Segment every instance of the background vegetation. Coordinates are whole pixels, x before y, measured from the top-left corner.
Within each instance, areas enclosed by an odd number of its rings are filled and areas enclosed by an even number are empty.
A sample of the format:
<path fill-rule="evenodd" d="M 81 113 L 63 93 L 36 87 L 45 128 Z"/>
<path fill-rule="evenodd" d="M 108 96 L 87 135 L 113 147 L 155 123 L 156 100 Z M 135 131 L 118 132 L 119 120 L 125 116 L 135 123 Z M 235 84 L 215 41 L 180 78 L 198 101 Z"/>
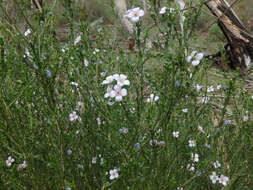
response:
<path fill-rule="evenodd" d="M 42 13 L 32 8 L 29 1 L 0 1 L 0 79 L 0 189 L 8 190 L 53 189 L 184 189 L 252 189 L 253 167 L 253 130 L 252 125 L 253 97 L 251 92 L 244 89 L 244 80 L 237 71 L 223 72 L 204 57 L 196 68 L 186 60 L 193 50 L 207 54 L 221 50 L 224 39 L 212 17 L 199 1 L 187 1 L 186 7 L 200 3 L 198 7 L 185 12 L 184 31 L 180 29 L 180 16 L 177 3 L 169 1 L 161 5 L 175 8 L 175 13 L 161 16 L 150 0 L 149 12 L 135 25 L 136 31 L 133 37 L 136 42 L 134 49 L 129 51 L 129 36 L 123 32 L 111 1 L 49 1 L 44 4 Z M 108 77 L 115 74 L 124 74 L 131 85 L 123 85 L 128 94 L 118 103 L 113 97 L 105 98 Z M 252 31 L 252 13 L 249 6 L 253 1 L 240 1 L 235 7 L 248 29 Z M 214 171 L 219 177 L 224 176 L 228 177 L 228 182 L 223 184 L 218 181 L 214 184 L 211 180 Z M 129 7 L 141 5 L 139 1 L 129 1 Z M 152 38 L 152 47 L 146 45 Z M 30 28 L 30 34 L 23 35 Z"/>

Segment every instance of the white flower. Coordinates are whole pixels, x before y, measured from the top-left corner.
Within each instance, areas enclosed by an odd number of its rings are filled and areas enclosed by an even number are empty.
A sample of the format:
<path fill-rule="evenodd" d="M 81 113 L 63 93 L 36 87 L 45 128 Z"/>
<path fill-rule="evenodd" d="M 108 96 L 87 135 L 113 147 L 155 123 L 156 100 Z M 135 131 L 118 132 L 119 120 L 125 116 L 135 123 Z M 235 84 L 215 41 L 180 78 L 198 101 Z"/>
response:
<path fill-rule="evenodd" d="M 187 113 L 188 111 L 188 109 L 186 108 L 181 110 L 183 111 L 181 112 Z"/>
<path fill-rule="evenodd" d="M 214 92 L 214 90 L 213 86 L 207 86 L 207 92 Z"/>
<path fill-rule="evenodd" d="M 111 170 L 109 171 L 110 177 L 109 176 L 110 180 L 112 180 L 118 178 L 119 174 L 118 175 L 118 170 L 116 169 Z"/>
<path fill-rule="evenodd" d="M 135 23 L 139 21 L 140 17 L 144 16 L 144 11 L 138 7 L 134 8 L 133 8 L 127 11 L 125 15 L 125 16 L 131 20 L 131 21 Z"/>
<path fill-rule="evenodd" d="M 122 98 L 127 95 L 127 90 L 123 88 L 122 90 L 121 86 L 117 85 L 115 85 L 114 88 L 115 89 L 111 91 L 110 96 L 111 98 L 115 98 L 115 101 L 119 102 L 122 101 Z"/>
<path fill-rule="evenodd" d="M 211 174 L 209 177 L 213 184 L 215 184 L 219 179 L 219 178 L 216 174 L 216 172 L 212 172 L 212 176 Z"/>
<path fill-rule="evenodd" d="M 199 90 L 203 87 L 197 84 L 194 86 L 194 89 L 197 91 L 201 91 Z"/>
<path fill-rule="evenodd" d="M 120 133 L 122 133 L 127 134 L 128 132 L 128 128 L 124 127 L 118 131 L 120 131 Z"/>
<path fill-rule="evenodd" d="M 155 102 L 159 100 L 159 96 L 155 96 L 152 92 L 152 95 L 151 93 L 149 98 L 147 98 L 146 102 L 150 103 Z"/>
<path fill-rule="evenodd" d="M 216 89 L 219 90 L 223 87 L 221 85 L 217 85 Z"/>
<path fill-rule="evenodd" d="M 84 59 L 83 63 L 87 68 L 89 64 L 89 63 L 87 59 Z"/>
<path fill-rule="evenodd" d="M 75 47 L 79 42 L 80 42 L 81 38 L 80 34 L 79 37 L 78 35 L 74 42 Z"/>
<path fill-rule="evenodd" d="M 173 137 L 178 138 L 179 136 L 179 131 L 173 131 L 172 133 Z"/>
<path fill-rule="evenodd" d="M 78 116 L 74 110 L 73 112 L 69 114 L 69 118 L 71 122 L 77 120 L 78 118 Z"/>
<path fill-rule="evenodd" d="M 167 12 L 166 11 L 167 7 L 162 7 L 160 10 L 159 14 L 163 14 Z"/>
<path fill-rule="evenodd" d="M 6 166 L 9 167 L 10 167 L 15 160 L 14 160 L 10 155 L 6 161 Z"/>
<path fill-rule="evenodd" d="M 219 183 L 223 185 L 224 186 L 226 186 L 228 181 L 229 181 L 229 178 L 227 176 L 221 175 L 219 178 Z"/>
<path fill-rule="evenodd" d="M 213 163 L 214 167 L 215 168 L 219 168 L 221 165 L 217 159 L 216 162 Z"/>
<path fill-rule="evenodd" d="M 194 162 L 199 162 L 199 156 L 200 155 L 196 154 L 191 153 L 191 160 Z"/>
<path fill-rule="evenodd" d="M 31 32 L 31 29 L 27 29 L 24 34 L 24 36 L 28 36 Z"/>
<path fill-rule="evenodd" d="M 195 141 L 190 139 L 188 142 L 189 142 L 189 147 L 195 147 L 196 145 Z"/>
<path fill-rule="evenodd" d="M 121 86 L 121 87 L 125 85 L 130 85 L 130 82 L 131 81 L 127 80 L 127 76 L 126 76 L 123 74 L 118 75 L 120 74 L 114 74 L 113 77 L 117 82 L 117 85 Z"/>
<path fill-rule="evenodd" d="M 107 79 L 102 82 L 103 85 L 112 83 L 114 79 L 115 78 L 111 75 L 105 78 Z"/>

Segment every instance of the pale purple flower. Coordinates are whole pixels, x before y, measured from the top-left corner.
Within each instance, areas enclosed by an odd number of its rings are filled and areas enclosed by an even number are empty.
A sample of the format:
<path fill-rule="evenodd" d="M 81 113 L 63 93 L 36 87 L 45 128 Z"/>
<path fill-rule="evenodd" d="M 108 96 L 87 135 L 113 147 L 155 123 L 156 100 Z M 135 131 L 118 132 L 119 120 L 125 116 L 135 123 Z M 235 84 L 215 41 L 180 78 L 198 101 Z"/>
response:
<path fill-rule="evenodd" d="M 71 122 L 72 122 L 78 119 L 79 118 L 75 111 L 73 111 L 73 112 L 69 114 L 69 118 Z"/>
<path fill-rule="evenodd" d="M 75 47 L 81 40 L 81 36 L 80 35 L 78 36 L 77 37 L 74 42 Z"/>
<path fill-rule="evenodd" d="M 187 113 L 188 111 L 188 109 L 186 108 L 181 110 L 183 111 L 181 112 Z"/>
<path fill-rule="evenodd" d="M 226 126 L 230 124 L 231 124 L 231 120 L 227 120 L 224 122 L 224 126 Z"/>
<path fill-rule="evenodd" d="M 87 59 L 83 59 L 85 60 L 83 62 L 84 66 L 88 67 L 89 63 Z"/>
<path fill-rule="evenodd" d="M 139 21 L 140 17 L 144 16 L 144 11 L 138 7 L 134 8 L 133 8 L 127 11 L 125 15 L 125 16 L 131 20 L 131 22 L 134 22 L 135 23 Z"/>
<path fill-rule="evenodd" d="M 116 169 L 111 170 L 109 172 L 110 176 L 109 179 L 111 180 L 115 179 L 119 177 L 118 170 Z"/>
<path fill-rule="evenodd" d="M 229 181 L 229 178 L 227 176 L 221 175 L 219 178 L 219 183 L 223 185 L 224 186 L 226 186 L 228 181 Z"/>
<path fill-rule="evenodd" d="M 178 138 L 179 136 L 179 131 L 173 131 L 172 133 L 173 137 Z"/>
<path fill-rule="evenodd" d="M 114 74 L 113 76 L 116 81 L 117 81 L 117 85 L 121 86 L 121 87 L 125 85 L 130 85 L 130 81 L 128 79 L 127 81 L 127 76 L 123 74 L 118 75 L 120 74 Z"/>
<path fill-rule="evenodd" d="M 161 13 L 161 15 L 166 13 L 166 11 L 167 7 L 162 7 L 159 12 L 160 15 Z"/>
<path fill-rule="evenodd" d="M 22 164 L 19 164 L 17 169 L 19 170 L 17 171 L 20 171 L 27 167 L 27 164 L 25 160 L 24 160 Z"/>
<path fill-rule="evenodd" d="M 115 85 L 114 88 L 115 89 L 111 91 L 110 96 L 111 98 L 115 98 L 115 101 L 119 102 L 122 101 L 123 97 L 127 95 L 127 90 L 123 88 L 122 90 L 121 86 L 117 85 Z"/>
<path fill-rule="evenodd" d="M 72 154 L 72 150 L 70 149 L 69 149 L 66 151 L 67 155 L 71 155 Z"/>
<path fill-rule="evenodd" d="M 9 167 L 10 167 L 15 160 L 14 160 L 10 155 L 6 161 L 6 166 Z"/>

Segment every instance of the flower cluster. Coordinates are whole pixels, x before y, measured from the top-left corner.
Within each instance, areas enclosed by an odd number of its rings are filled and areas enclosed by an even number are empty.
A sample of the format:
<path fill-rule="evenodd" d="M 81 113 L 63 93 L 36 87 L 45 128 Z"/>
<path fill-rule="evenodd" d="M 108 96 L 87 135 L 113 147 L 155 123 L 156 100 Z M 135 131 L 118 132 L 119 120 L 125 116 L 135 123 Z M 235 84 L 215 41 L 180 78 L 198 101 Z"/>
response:
<path fill-rule="evenodd" d="M 122 86 L 129 86 L 130 84 L 130 82 L 124 74 L 115 74 L 107 77 L 106 78 L 102 83 L 102 85 L 110 85 L 107 87 L 107 91 L 104 95 L 104 98 L 115 98 L 115 101 L 118 102 L 122 101 L 123 97 L 127 95 L 127 90 Z M 116 81 L 116 85 L 112 85 L 112 84 L 115 80 Z"/>
<path fill-rule="evenodd" d="M 139 21 L 140 17 L 144 16 L 144 11 L 138 7 L 134 8 L 133 8 L 127 11 L 125 15 L 125 17 L 126 17 L 131 20 L 131 22 L 137 23 Z"/>
<path fill-rule="evenodd" d="M 165 14 L 168 9 L 169 14 L 170 12 L 171 14 L 174 10 L 174 8 L 162 7 L 159 12 L 159 14 L 163 15 L 164 14 Z"/>
<path fill-rule="evenodd" d="M 188 62 L 192 62 L 190 63 L 194 66 L 198 66 L 201 60 L 204 56 L 204 53 L 197 53 L 197 51 L 193 51 L 188 57 L 187 55 L 186 61 Z"/>
<path fill-rule="evenodd" d="M 14 160 L 10 155 L 6 161 L 6 166 L 9 167 L 10 167 L 15 160 Z"/>
<path fill-rule="evenodd" d="M 224 186 L 226 186 L 229 180 L 230 179 L 226 176 L 223 175 L 219 176 L 221 177 L 217 176 L 216 172 L 212 172 L 212 175 L 210 175 L 210 179 L 214 185 L 217 181 Z"/>

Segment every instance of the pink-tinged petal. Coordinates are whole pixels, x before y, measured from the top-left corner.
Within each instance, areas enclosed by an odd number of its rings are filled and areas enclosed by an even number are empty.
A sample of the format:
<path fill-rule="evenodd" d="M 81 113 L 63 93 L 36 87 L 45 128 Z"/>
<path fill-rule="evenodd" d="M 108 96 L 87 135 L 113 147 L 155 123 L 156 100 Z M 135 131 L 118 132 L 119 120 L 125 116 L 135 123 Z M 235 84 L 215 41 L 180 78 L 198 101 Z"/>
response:
<path fill-rule="evenodd" d="M 196 56 L 197 61 L 198 60 L 200 60 L 204 57 L 204 53 L 198 53 Z"/>
<path fill-rule="evenodd" d="M 192 65 L 195 66 L 199 65 L 200 61 L 198 60 L 194 60 L 193 62 L 192 60 Z"/>
<path fill-rule="evenodd" d="M 187 56 L 186 60 L 189 64 L 190 60 L 191 62 L 192 56 Z"/>

